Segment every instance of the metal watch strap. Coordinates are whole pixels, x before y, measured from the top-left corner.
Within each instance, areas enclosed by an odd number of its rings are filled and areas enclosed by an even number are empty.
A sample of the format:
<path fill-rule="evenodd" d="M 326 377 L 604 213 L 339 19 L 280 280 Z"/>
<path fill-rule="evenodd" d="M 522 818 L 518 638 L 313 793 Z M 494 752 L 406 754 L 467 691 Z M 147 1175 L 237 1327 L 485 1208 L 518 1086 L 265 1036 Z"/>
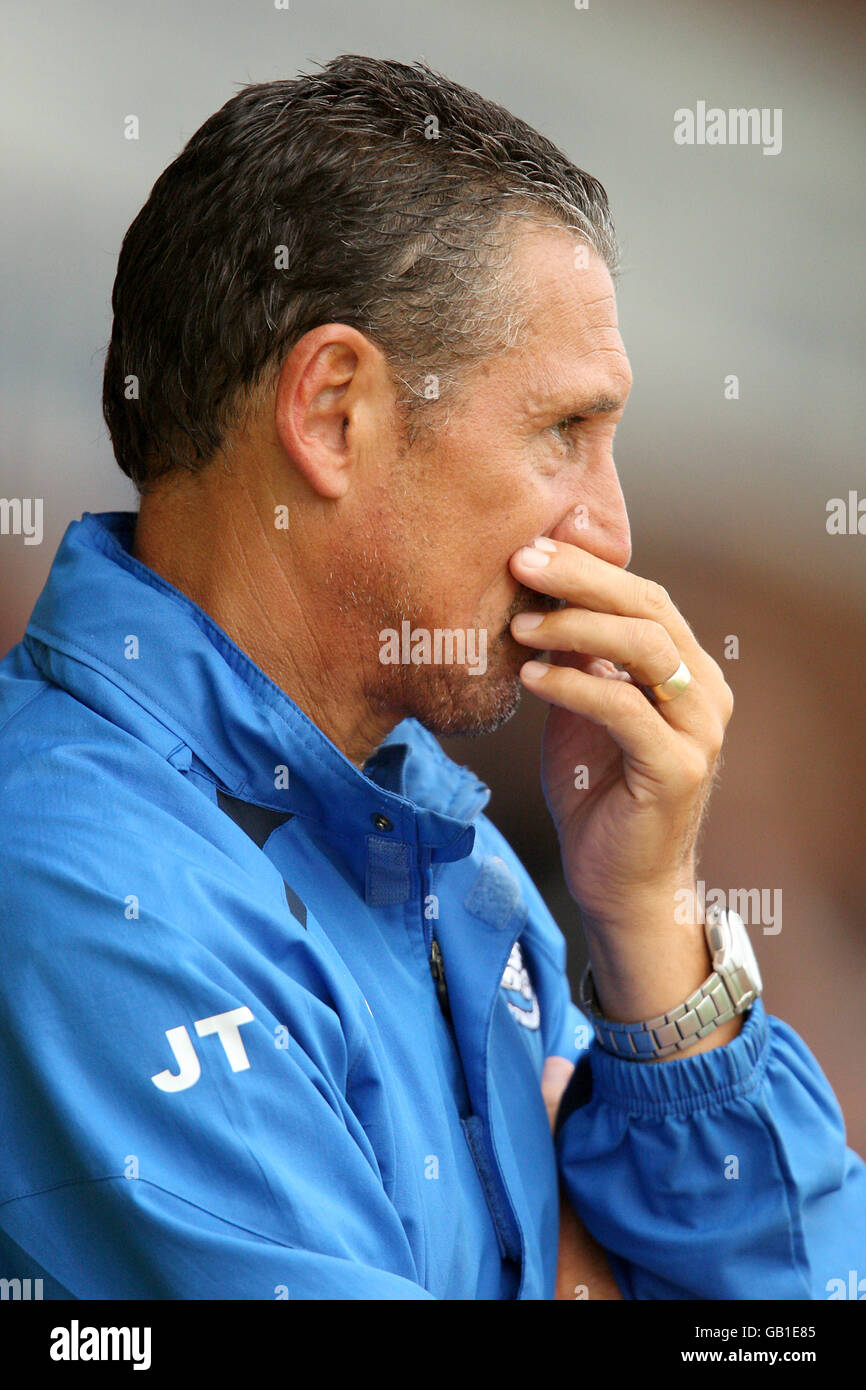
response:
<path fill-rule="evenodd" d="M 600 1012 L 588 964 L 580 982 L 581 1006 L 593 1023 L 598 1040 L 607 1051 L 629 1058 L 665 1057 L 688 1047 L 734 1017 L 737 1012 L 721 976 L 715 971 L 682 1003 L 666 1013 L 645 1021 L 629 1023 L 608 1020 Z"/>
<path fill-rule="evenodd" d="M 760 974 L 742 919 L 738 915 L 715 904 L 707 909 L 704 927 L 707 943 L 716 968 L 688 999 L 665 1014 L 641 1022 L 625 1023 L 607 1019 L 601 1013 L 589 965 L 584 970 L 580 984 L 581 1006 L 593 1023 L 598 1041 L 604 1049 L 618 1056 L 644 1060 L 669 1056 L 690 1046 L 750 1007 L 762 990 Z M 730 955 L 724 941 L 731 943 L 731 930 L 739 939 L 739 945 Z"/>

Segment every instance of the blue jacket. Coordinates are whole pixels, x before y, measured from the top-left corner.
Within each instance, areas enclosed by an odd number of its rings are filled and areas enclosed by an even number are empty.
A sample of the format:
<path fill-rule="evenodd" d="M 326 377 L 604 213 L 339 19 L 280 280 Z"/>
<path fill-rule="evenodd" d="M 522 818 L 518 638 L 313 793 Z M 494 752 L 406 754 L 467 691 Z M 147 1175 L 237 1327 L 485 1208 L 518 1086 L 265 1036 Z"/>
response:
<path fill-rule="evenodd" d="M 842 1116 L 826 1078 L 800 1038 L 757 1001 L 736 1040 L 707 1054 L 649 1066 L 604 1054 L 569 995 L 563 938 L 526 871 L 482 811 L 490 793 L 412 719 L 398 725 L 361 773 L 195 604 L 129 555 L 134 514 L 88 515 L 68 528 L 23 640 L 0 664 L 0 1128 L 0 1276 L 42 1279 L 45 1298 L 351 1298 L 548 1299 L 554 1291 L 560 1175 L 580 1216 L 605 1248 L 627 1299 L 827 1298 L 832 1280 L 866 1276 L 866 1166 L 846 1145 Z M 577 1061 L 554 1144 L 539 1086 L 543 1060 L 553 1053 Z"/>

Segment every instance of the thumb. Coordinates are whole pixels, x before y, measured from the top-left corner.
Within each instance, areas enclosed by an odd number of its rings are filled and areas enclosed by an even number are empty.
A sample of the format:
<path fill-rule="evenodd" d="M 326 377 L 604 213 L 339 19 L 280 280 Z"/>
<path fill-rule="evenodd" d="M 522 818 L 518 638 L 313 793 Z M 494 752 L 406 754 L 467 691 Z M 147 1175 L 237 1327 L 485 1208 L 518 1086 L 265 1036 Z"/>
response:
<path fill-rule="evenodd" d="M 542 1095 L 547 1109 L 551 1130 L 553 1131 L 561 1098 L 574 1070 L 574 1064 L 566 1058 L 554 1055 L 547 1058 L 544 1065 L 541 1080 Z"/>

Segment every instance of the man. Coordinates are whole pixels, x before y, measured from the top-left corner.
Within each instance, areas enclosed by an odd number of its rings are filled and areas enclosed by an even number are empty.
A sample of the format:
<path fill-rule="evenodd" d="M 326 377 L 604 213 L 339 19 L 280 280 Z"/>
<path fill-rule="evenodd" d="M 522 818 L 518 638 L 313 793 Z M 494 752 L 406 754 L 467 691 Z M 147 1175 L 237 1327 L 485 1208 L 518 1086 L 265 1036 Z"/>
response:
<path fill-rule="evenodd" d="M 426 68 L 344 55 L 315 76 L 245 88 L 205 124 L 157 182 L 120 251 L 103 405 L 119 464 L 141 490 L 140 512 L 88 516 L 69 527 L 23 640 L 0 665 L 3 806 L 2 1265 L 57 1298 L 823 1298 L 866 1249 L 866 1167 L 845 1145 L 843 1117 L 819 1067 L 793 1030 L 764 1012 L 758 971 L 736 914 L 679 921 L 696 879 L 696 841 L 733 700 L 721 674 L 662 588 L 628 572 L 629 529 L 611 448 L 632 380 L 614 309 L 615 238 L 603 189 L 522 121 Z M 442 753 L 434 734 L 490 732 L 512 714 L 524 687 L 551 705 L 543 747 L 544 786 L 591 956 L 584 1012 L 569 999 L 562 937 L 527 874 L 482 811 L 490 793 Z"/>

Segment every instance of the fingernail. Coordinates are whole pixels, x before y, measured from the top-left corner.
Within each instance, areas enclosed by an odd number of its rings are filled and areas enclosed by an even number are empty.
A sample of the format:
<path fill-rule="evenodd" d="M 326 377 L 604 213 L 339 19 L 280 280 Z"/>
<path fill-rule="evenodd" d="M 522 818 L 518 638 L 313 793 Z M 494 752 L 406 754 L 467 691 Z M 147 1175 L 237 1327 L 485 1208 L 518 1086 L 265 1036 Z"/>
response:
<path fill-rule="evenodd" d="M 536 548 L 528 546 L 524 546 L 517 553 L 517 559 L 525 566 L 531 568 L 546 566 L 549 562 L 550 558 L 550 554 Z"/>
<path fill-rule="evenodd" d="M 534 613 L 522 613 L 515 616 L 512 622 L 512 629 L 516 632 L 528 632 L 538 627 L 544 620 L 544 614 Z"/>
<path fill-rule="evenodd" d="M 538 536 L 533 542 L 533 546 L 538 549 L 551 553 L 556 553 L 556 544 L 546 536 Z"/>
<path fill-rule="evenodd" d="M 530 660 L 521 666 L 521 675 L 530 679 L 539 679 L 546 675 L 551 668 L 548 664 L 534 660 Z"/>

